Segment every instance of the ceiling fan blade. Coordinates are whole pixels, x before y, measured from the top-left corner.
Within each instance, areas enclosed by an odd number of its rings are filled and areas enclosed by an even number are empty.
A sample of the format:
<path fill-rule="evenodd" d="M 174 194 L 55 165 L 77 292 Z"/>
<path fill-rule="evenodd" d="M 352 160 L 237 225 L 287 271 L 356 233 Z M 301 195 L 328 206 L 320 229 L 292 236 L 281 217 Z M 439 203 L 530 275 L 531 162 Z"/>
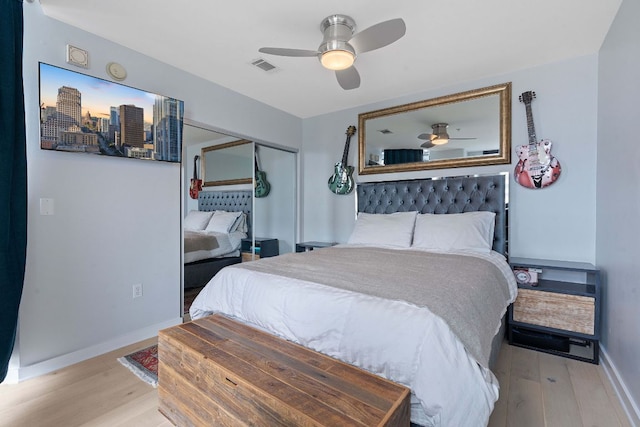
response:
<path fill-rule="evenodd" d="M 418 139 L 427 140 L 431 141 L 431 140 L 436 138 L 436 135 L 427 133 L 423 133 L 417 136 Z"/>
<path fill-rule="evenodd" d="M 259 52 L 267 54 L 282 56 L 295 57 L 317 57 L 320 53 L 317 51 L 297 49 L 281 48 L 264 47 L 259 49 Z"/>
<path fill-rule="evenodd" d="M 339 84 L 345 90 L 357 89 L 360 85 L 360 76 L 357 70 L 354 66 L 352 66 L 344 70 L 334 71 Z"/>
<path fill-rule="evenodd" d="M 431 141 L 427 141 L 420 145 L 421 149 L 422 148 L 428 149 L 429 148 L 435 147 L 435 143 L 434 145 Z"/>
<path fill-rule="evenodd" d="M 381 48 L 390 44 L 396 41 L 405 35 L 406 31 L 406 25 L 402 18 L 398 18 L 379 23 L 365 29 L 357 33 L 348 41 L 354 48 L 357 54 Z"/>

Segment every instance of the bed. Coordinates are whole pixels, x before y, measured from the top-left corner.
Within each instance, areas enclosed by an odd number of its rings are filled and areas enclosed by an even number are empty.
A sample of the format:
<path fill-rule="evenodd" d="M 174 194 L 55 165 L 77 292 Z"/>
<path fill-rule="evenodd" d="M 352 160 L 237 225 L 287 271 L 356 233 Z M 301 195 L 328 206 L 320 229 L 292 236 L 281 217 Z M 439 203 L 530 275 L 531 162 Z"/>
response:
<path fill-rule="evenodd" d="M 405 385 L 411 388 L 411 422 L 422 426 L 471 426 L 486 425 L 499 392 L 499 385 L 490 368 L 503 337 L 502 329 L 507 306 L 516 299 L 517 285 L 505 258 L 507 247 L 506 174 L 358 184 L 357 190 L 358 219 L 347 243 L 303 253 L 288 254 L 227 268 L 214 277 L 195 300 L 190 310 L 192 319 L 220 313 Z"/>
<path fill-rule="evenodd" d="M 205 286 L 213 276 L 223 267 L 241 262 L 240 249 L 242 239 L 250 236 L 252 201 L 252 192 L 248 190 L 244 191 L 203 191 L 198 194 L 198 211 L 189 213 L 185 220 L 184 243 L 184 289 L 193 288 Z M 244 224 L 239 227 L 235 227 L 233 232 L 215 231 L 206 232 L 197 230 L 206 227 L 211 218 L 205 214 L 212 215 L 215 211 L 234 212 L 240 212 L 244 214 L 241 219 Z M 194 217 L 194 213 L 196 217 L 196 222 L 200 222 L 200 226 L 196 225 L 191 227 L 185 226 L 189 216 Z"/>

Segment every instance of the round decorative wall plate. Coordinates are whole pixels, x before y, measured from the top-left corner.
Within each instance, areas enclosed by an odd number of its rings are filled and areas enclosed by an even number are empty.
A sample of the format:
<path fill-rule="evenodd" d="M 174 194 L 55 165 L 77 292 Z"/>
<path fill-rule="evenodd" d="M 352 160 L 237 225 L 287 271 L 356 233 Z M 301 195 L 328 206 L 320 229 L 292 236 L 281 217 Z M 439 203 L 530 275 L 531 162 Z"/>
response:
<path fill-rule="evenodd" d="M 118 81 L 122 81 L 126 79 L 127 75 L 126 69 L 120 64 L 115 62 L 109 62 L 106 67 L 106 70 L 110 77 Z"/>

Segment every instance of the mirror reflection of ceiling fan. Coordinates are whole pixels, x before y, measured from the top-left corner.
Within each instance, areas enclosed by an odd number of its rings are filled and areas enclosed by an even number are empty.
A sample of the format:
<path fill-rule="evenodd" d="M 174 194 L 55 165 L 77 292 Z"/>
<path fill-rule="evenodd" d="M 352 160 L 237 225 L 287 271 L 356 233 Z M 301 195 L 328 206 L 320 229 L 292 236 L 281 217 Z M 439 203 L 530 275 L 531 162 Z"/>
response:
<path fill-rule="evenodd" d="M 367 28 L 354 35 L 356 25 L 354 20 L 350 17 L 345 15 L 335 14 L 324 19 L 321 23 L 320 28 L 325 37 L 317 50 L 308 50 L 267 47 L 260 48 L 258 52 L 274 55 L 293 57 L 317 57 L 324 67 L 334 71 L 339 84 L 343 89 L 348 90 L 360 87 L 360 76 L 357 70 L 353 65 L 357 55 L 387 46 L 404 36 L 406 29 L 404 21 L 400 18 L 384 21 Z"/>
<path fill-rule="evenodd" d="M 455 137 L 451 138 L 448 133 L 447 129 L 449 125 L 446 123 L 437 123 L 432 125 L 433 133 L 423 133 L 418 135 L 418 139 L 427 141 L 420 145 L 420 147 L 425 148 L 431 148 L 438 145 L 443 145 L 447 143 L 451 140 L 472 140 L 478 138 L 472 137 L 464 137 L 466 138 Z"/>

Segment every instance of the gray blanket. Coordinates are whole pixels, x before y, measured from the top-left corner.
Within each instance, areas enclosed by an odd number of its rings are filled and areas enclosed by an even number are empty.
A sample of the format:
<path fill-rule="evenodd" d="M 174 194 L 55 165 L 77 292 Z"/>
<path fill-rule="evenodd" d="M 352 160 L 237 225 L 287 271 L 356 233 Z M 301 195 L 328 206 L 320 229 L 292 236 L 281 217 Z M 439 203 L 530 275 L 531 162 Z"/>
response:
<path fill-rule="evenodd" d="M 186 253 L 193 252 L 201 250 L 205 250 L 209 251 L 218 248 L 219 244 L 215 236 L 215 235 L 201 233 L 185 230 L 184 233 L 184 252 Z"/>
<path fill-rule="evenodd" d="M 236 267 L 317 283 L 387 299 L 404 301 L 427 308 L 446 322 L 475 360 L 488 370 L 492 339 L 496 333 L 510 299 L 508 283 L 501 271 L 492 262 L 472 256 L 405 250 L 393 250 L 369 247 L 334 247 L 295 254 L 288 254 L 243 264 Z"/>

